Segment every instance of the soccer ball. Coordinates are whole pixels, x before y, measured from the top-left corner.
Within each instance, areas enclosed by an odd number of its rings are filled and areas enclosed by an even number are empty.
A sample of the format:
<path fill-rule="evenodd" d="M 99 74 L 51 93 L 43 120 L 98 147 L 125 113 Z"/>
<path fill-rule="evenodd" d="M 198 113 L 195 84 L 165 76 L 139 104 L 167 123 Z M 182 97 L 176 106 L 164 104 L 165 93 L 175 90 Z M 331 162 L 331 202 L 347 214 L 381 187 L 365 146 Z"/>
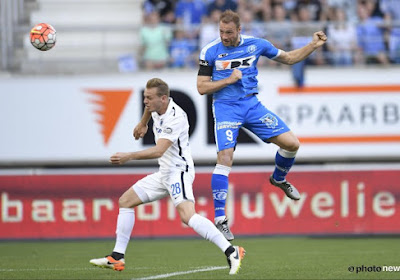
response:
<path fill-rule="evenodd" d="M 56 30 L 49 24 L 45 23 L 41 23 L 36 25 L 31 29 L 30 34 L 30 40 L 32 45 L 36 48 L 42 51 L 47 51 L 54 47 L 56 42 Z"/>

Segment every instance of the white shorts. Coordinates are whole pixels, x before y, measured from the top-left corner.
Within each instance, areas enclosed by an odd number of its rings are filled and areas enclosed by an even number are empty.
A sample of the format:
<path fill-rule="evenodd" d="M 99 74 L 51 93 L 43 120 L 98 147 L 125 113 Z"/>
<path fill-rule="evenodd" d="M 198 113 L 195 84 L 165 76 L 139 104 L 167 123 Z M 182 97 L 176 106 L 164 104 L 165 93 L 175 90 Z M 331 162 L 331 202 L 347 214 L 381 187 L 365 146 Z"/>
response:
<path fill-rule="evenodd" d="M 169 174 L 165 174 L 160 172 L 160 171 L 147 176 L 135 183 L 132 187 L 136 193 L 143 203 L 147 203 L 161 199 L 169 195 L 171 199 L 175 206 L 179 204 L 184 201 L 190 201 L 195 202 L 193 192 L 194 171 L 189 170 L 188 172 L 178 171 Z"/>

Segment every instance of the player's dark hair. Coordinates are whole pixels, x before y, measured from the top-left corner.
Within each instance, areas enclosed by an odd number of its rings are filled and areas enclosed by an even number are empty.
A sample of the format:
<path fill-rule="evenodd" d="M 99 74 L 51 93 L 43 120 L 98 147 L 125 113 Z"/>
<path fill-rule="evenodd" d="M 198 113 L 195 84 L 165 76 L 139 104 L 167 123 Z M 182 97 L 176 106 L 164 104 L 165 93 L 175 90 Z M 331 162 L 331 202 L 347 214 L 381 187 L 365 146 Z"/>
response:
<path fill-rule="evenodd" d="M 220 22 L 222 22 L 226 24 L 231 22 L 235 23 L 236 27 L 238 28 L 241 26 L 239 14 L 231 10 L 226 10 L 221 14 L 220 18 Z"/>
<path fill-rule="evenodd" d="M 157 88 L 157 95 L 160 97 L 164 95 L 168 96 L 168 97 L 170 96 L 170 92 L 168 84 L 162 80 L 158 78 L 152 78 L 147 82 L 146 87 L 148 89 L 153 88 Z"/>

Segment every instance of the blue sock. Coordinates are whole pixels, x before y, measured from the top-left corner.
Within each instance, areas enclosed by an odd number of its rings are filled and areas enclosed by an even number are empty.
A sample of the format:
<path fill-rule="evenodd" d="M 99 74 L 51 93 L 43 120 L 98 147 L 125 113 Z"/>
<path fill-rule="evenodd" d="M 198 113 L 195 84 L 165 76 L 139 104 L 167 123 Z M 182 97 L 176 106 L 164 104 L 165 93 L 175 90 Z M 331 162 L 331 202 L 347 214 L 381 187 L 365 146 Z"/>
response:
<path fill-rule="evenodd" d="M 295 156 L 296 152 L 292 152 L 282 151 L 282 149 L 276 153 L 275 162 L 275 169 L 273 173 L 273 178 L 277 181 L 284 181 L 290 169 L 293 165 L 295 161 Z M 289 157 L 285 157 L 280 154 L 284 154 L 287 156 L 291 156 Z"/>
<path fill-rule="evenodd" d="M 226 216 L 225 213 L 225 207 L 228 190 L 228 177 L 224 175 L 217 174 L 213 174 L 212 177 L 211 184 L 213 195 L 214 207 L 215 213 L 215 217 Z"/>

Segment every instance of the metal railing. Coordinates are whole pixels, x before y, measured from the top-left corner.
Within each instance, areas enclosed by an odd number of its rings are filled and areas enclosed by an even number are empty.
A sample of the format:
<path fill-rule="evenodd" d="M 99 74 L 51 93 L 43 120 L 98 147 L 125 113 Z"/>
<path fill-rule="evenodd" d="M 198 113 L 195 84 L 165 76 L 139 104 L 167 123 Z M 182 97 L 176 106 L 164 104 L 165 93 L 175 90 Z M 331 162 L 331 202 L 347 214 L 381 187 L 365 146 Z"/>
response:
<path fill-rule="evenodd" d="M 25 16 L 24 0 L 0 0 L 0 38 L 1 58 L 1 69 L 6 72 L 12 66 L 14 57 L 13 53 L 15 49 L 15 32 L 18 28 Z"/>

